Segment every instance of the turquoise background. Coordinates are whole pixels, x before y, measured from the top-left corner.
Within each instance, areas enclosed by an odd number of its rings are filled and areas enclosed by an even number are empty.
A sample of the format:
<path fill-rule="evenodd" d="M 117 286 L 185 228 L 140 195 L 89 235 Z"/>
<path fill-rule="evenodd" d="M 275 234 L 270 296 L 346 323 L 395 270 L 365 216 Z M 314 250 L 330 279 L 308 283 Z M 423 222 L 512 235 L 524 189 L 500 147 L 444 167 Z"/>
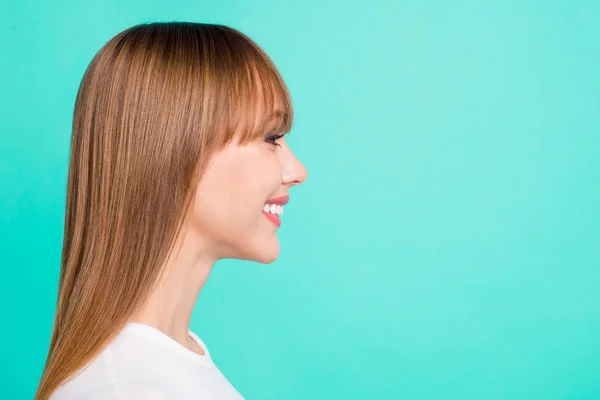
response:
<path fill-rule="evenodd" d="M 218 262 L 200 297 L 191 327 L 205 340 L 221 370 L 247 399 L 600 399 L 600 1 L 297 1 L 37 1 L 3 2 L 0 8 L 0 269 L 1 339 L 0 372 L 2 399 L 32 399 L 49 345 L 57 289 L 72 109 L 79 82 L 93 55 L 115 34 L 134 24 L 158 20 L 182 20 L 223 23 L 242 30 L 256 40 L 274 59 L 292 91 L 297 117 L 289 142 L 310 173 L 305 185 L 293 189 L 280 234 L 282 256 L 272 265 L 236 261 Z"/>

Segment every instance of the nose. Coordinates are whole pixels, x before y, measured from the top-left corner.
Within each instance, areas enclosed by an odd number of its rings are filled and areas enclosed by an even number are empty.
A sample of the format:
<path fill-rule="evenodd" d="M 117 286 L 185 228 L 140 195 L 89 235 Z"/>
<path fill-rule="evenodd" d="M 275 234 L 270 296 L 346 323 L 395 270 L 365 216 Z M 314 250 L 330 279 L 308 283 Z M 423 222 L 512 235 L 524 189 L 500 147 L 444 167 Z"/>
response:
<path fill-rule="evenodd" d="M 279 153 L 281 158 L 283 184 L 286 185 L 293 186 L 301 184 L 307 179 L 308 175 L 307 169 L 305 167 L 292 152 L 287 143 L 282 143 L 282 152 Z"/>

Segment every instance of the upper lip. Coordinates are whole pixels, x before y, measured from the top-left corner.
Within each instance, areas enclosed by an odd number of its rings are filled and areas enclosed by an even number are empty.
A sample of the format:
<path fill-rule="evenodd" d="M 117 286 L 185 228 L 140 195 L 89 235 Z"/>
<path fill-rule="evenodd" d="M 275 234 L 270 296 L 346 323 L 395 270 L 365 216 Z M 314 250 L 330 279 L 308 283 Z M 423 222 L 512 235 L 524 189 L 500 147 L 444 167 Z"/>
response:
<path fill-rule="evenodd" d="M 269 200 L 268 199 L 266 203 L 280 205 L 284 205 L 288 203 L 289 199 L 289 195 L 285 195 L 277 197 L 276 197 Z"/>

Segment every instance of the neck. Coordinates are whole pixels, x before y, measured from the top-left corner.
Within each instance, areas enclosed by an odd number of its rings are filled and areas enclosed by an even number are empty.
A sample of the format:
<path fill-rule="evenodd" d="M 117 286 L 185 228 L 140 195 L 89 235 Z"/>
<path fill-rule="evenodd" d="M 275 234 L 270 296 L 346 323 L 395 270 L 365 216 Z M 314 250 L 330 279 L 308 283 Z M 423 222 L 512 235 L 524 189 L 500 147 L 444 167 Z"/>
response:
<path fill-rule="evenodd" d="M 178 254 L 166 264 L 163 274 L 154 290 L 145 304 L 130 320 L 134 322 L 144 323 L 158 329 L 186 347 L 193 345 L 188 333 L 193 309 L 202 288 L 206 282 L 215 262 L 212 258 L 197 253 L 197 241 L 192 246 L 184 244 Z"/>

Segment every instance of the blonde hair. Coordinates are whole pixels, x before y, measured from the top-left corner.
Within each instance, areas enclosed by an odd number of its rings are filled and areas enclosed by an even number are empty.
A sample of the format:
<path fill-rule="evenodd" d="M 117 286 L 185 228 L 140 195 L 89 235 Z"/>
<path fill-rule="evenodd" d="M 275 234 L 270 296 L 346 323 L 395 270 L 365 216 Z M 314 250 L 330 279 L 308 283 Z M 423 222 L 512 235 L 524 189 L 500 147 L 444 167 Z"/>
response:
<path fill-rule="evenodd" d="M 289 132 L 292 121 L 292 106 L 287 87 L 270 58 L 247 36 L 232 28 L 221 25 L 186 22 L 153 22 L 130 27 L 107 42 L 94 57 L 85 72 L 77 94 L 73 118 L 62 255 L 57 306 L 49 352 L 35 399 L 47 400 L 55 389 L 72 377 L 101 351 L 144 303 L 159 278 L 165 263 L 173 252 L 191 203 L 195 187 L 212 156 L 235 138 L 242 145 L 266 136 L 275 121 L 275 133 Z"/>

